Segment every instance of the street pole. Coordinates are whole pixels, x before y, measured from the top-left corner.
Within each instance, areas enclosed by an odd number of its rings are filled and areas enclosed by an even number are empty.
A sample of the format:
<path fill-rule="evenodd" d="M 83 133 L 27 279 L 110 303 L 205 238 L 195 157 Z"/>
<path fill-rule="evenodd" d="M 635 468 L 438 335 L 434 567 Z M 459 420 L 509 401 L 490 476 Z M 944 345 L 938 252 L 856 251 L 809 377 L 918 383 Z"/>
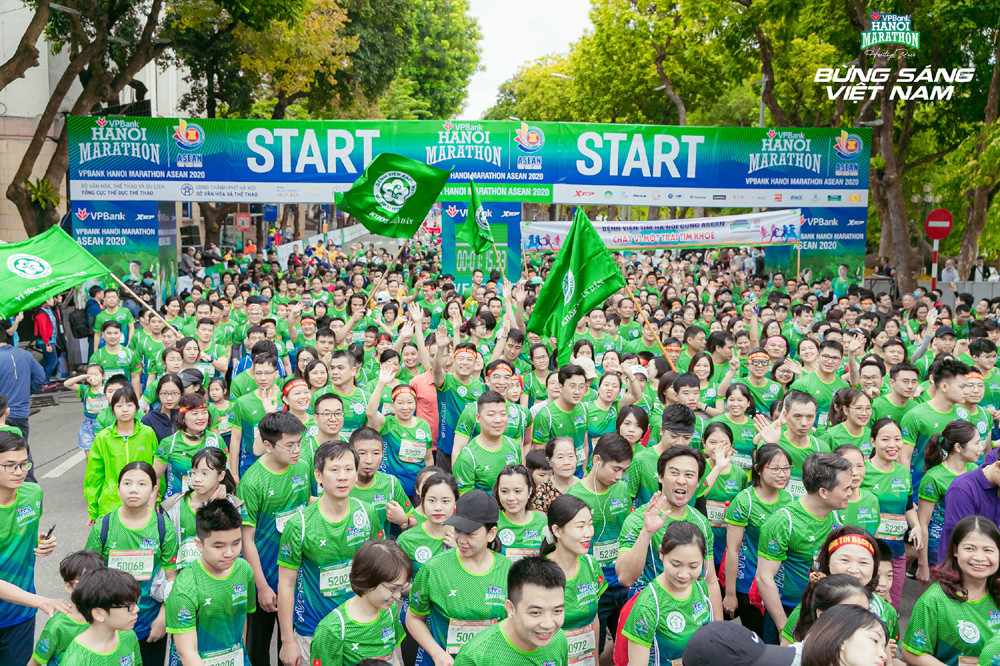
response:
<path fill-rule="evenodd" d="M 933 241 L 932 267 L 931 272 L 931 288 L 932 290 L 936 289 L 936 285 L 938 273 L 938 260 L 939 240 L 935 239 Z"/>

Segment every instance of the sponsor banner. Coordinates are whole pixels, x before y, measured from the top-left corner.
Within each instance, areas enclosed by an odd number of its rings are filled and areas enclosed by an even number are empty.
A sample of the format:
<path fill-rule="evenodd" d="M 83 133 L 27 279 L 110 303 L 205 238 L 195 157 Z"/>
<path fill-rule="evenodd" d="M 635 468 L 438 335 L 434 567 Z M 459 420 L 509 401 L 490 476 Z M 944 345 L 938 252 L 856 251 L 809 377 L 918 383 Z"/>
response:
<path fill-rule="evenodd" d="M 161 304 L 166 297 L 175 294 L 178 275 L 178 250 L 176 204 L 172 201 L 167 202 L 159 202 L 157 208 L 158 214 L 159 264 L 158 272 L 154 270 L 154 275 L 158 275 L 158 298 Z"/>
<path fill-rule="evenodd" d="M 72 206 L 73 238 L 93 255 L 113 273 L 125 280 L 131 273 L 129 263 L 135 261 L 139 263 L 139 275 L 148 270 L 159 276 L 161 231 L 157 202 L 140 201 L 96 202 L 75 200 Z M 174 237 L 172 250 L 176 261 L 176 237 Z"/>
<path fill-rule="evenodd" d="M 498 270 L 497 253 L 504 264 L 504 270 L 511 281 L 517 281 L 521 275 L 521 207 L 520 203 L 498 202 L 481 202 L 496 242 L 497 254 L 493 250 L 477 255 L 468 244 L 457 242 L 455 235 L 456 225 L 464 223 L 468 214 L 469 204 L 467 200 L 463 202 L 442 202 L 442 272 L 456 275 L 456 286 L 470 285 L 474 270 L 482 270 L 488 280 L 491 270 Z"/>
<path fill-rule="evenodd" d="M 612 250 L 642 250 L 663 248 L 680 249 L 710 247 L 757 246 L 786 245 L 799 243 L 801 211 L 796 209 L 742 215 L 673 220 L 622 222 L 594 222 L 594 226 L 605 245 Z M 522 221 L 521 228 L 522 245 L 525 252 L 558 251 L 570 228 L 570 221 Z"/>
<path fill-rule="evenodd" d="M 801 245 L 802 269 L 810 268 L 814 276 L 837 276 L 837 264 L 849 264 L 849 275 L 863 274 L 864 258 L 866 250 L 865 228 L 867 208 L 806 207 L 802 209 Z"/>

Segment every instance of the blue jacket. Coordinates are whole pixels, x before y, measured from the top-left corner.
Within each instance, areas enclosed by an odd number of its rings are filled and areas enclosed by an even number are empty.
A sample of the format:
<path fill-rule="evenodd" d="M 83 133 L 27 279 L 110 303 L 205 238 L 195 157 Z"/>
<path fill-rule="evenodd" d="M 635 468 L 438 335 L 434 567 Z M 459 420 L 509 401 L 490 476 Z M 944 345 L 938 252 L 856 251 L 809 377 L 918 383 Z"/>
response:
<path fill-rule="evenodd" d="M 9 345 L 0 345 L 0 393 L 7 397 L 10 410 L 10 418 L 21 419 L 27 419 L 30 411 L 30 396 L 41 388 L 45 380 L 44 372 L 40 364 L 28 351 Z"/>

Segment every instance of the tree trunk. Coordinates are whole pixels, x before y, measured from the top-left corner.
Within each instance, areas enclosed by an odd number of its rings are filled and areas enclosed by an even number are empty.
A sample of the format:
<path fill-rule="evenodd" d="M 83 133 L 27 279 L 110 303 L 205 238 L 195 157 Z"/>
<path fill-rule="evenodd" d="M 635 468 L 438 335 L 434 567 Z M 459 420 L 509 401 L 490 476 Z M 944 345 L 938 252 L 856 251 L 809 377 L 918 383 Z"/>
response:
<path fill-rule="evenodd" d="M 220 229 L 223 222 L 230 213 L 235 212 L 238 204 L 232 203 L 213 204 L 206 202 L 201 202 L 199 207 L 204 223 L 205 235 L 203 244 L 207 246 L 212 243 L 218 243 Z"/>
<path fill-rule="evenodd" d="M 893 263 L 896 265 L 902 291 L 911 291 L 915 288 L 917 274 L 914 264 L 914 254 L 910 239 L 906 206 L 903 194 L 901 178 L 897 162 L 893 140 L 895 112 L 895 102 L 891 100 L 889 95 L 883 95 L 881 102 L 881 118 L 884 124 L 876 129 L 879 135 L 879 149 L 885 165 L 882 171 L 881 184 L 886 216 L 883 220 L 883 228 L 888 224 L 892 229 Z"/>
<path fill-rule="evenodd" d="M 661 220 L 661 208 L 656 206 L 651 206 L 648 210 L 648 220 L 652 221 Z"/>
<path fill-rule="evenodd" d="M 966 193 L 966 199 L 972 203 L 967 209 L 967 223 L 960 250 L 958 261 L 958 270 L 961 277 L 968 274 L 978 254 L 978 242 L 983 232 L 989 205 L 990 193 L 995 183 L 990 182 L 979 185 Z M 977 164 L 982 153 L 987 147 L 986 137 L 998 118 L 998 101 L 1000 101 L 1000 46 L 994 48 L 994 64 L 984 116 L 983 140 L 976 148 Z"/>
<path fill-rule="evenodd" d="M 12 56 L 0 66 L 0 90 L 4 89 L 13 81 L 24 76 L 27 71 L 39 64 L 39 53 L 36 44 L 48 21 L 49 15 L 49 0 L 39 0 L 33 16 Z"/>

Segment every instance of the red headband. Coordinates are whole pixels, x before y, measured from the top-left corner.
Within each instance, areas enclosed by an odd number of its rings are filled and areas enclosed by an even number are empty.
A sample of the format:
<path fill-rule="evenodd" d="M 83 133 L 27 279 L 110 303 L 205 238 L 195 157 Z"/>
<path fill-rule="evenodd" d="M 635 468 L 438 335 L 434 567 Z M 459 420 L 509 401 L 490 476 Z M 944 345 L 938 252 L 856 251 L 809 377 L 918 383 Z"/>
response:
<path fill-rule="evenodd" d="M 391 399 L 395 400 L 398 395 L 405 393 L 410 395 L 416 400 L 416 393 L 414 388 L 409 385 L 401 384 L 393 389 L 391 395 Z"/>
<path fill-rule="evenodd" d="M 966 375 L 967 380 L 972 379 L 984 380 L 983 374 L 977 370 L 970 370 Z"/>
<path fill-rule="evenodd" d="M 832 554 L 836 550 L 844 546 L 853 545 L 862 547 L 874 556 L 875 552 L 871 542 L 863 536 L 856 534 L 850 534 L 839 537 L 831 542 L 828 547 L 828 553 Z"/>
<path fill-rule="evenodd" d="M 285 384 L 282 393 L 284 397 L 287 397 L 291 390 L 297 387 L 302 386 L 308 389 L 309 387 L 308 383 L 304 379 L 298 378 L 294 378 Z"/>

